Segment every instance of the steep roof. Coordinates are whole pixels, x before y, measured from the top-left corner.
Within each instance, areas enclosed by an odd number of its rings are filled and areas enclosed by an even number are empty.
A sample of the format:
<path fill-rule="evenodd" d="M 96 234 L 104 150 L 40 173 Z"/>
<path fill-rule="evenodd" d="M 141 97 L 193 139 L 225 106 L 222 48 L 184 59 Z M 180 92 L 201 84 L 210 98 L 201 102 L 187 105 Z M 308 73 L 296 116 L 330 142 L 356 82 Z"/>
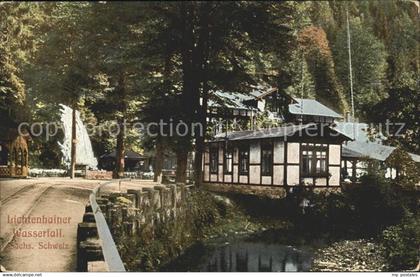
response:
<path fill-rule="evenodd" d="M 214 139 L 214 141 L 221 141 L 228 140 L 232 141 L 256 139 L 273 138 L 292 136 L 303 130 L 316 127 L 317 129 L 317 124 L 313 123 L 308 123 L 310 124 L 288 125 L 278 127 L 255 130 L 239 131 L 223 133 L 217 134 Z M 339 132 L 330 127 L 328 127 L 331 131 L 340 133 Z M 347 139 L 352 139 L 341 133 L 340 134 Z"/>
<path fill-rule="evenodd" d="M 250 95 L 254 96 L 257 99 L 262 99 L 267 96 L 272 94 L 274 92 L 278 91 L 278 88 L 260 85 L 258 86 L 252 87 L 252 92 L 251 90 Z"/>
<path fill-rule="evenodd" d="M 125 152 L 125 159 L 138 160 L 142 159 L 143 157 L 143 156 L 133 151 L 129 150 L 128 150 L 126 151 Z M 99 158 L 113 158 L 115 159 L 117 155 L 115 150 L 111 152 L 106 154 L 104 154 Z"/>
<path fill-rule="evenodd" d="M 212 94 L 214 97 L 213 99 L 209 99 L 208 102 L 208 106 L 211 107 L 222 107 L 235 109 L 250 110 L 255 109 L 243 103 L 246 101 L 252 100 L 255 98 L 253 96 L 247 95 L 237 92 L 226 92 L 219 90 L 212 92 Z"/>
<path fill-rule="evenodd" d="M 346 145 L 343 145 L 343 149 L 342 156 L 350 158 L 360 158 L 364 157 L 381 161 L 385 161 L 393 152 L 396 148 L 396 147 L 384 145 L 372 142 L 349 141 Z M 416 162 L 420 163 L 420 156 L 412 153 L 407 154 Z"/>
<path fill-rule="evenodd" d="M 386 138 L 381 132 L 373 133 L 370 131 L 370 127 L 367 123 L 353 122 L 336 122 L 335 124 L 335 128 L 341 132 L 344 133 L 350 137 L 354 138 L 356 141 L 367 142 L 373 142 L 382 144 L 383 140 L 387 139 Z"/>
<path fill-rule="evenodd" d="M 354 138 L 354 141 L 350 141 L 343 145 L 343 149 L 342 156 L 349 158 L 360 158 L 364 157 L 381 161 L 385 161 L 392 153 L 396 148 L 396 147 L 382 144 L 386 137 L 382 133 L 378 133 L 373 136 L 369 134 L 369 125 L 365 123 L 341 122 L 337 122 L 335 128 L 336 130 L 341 132 L 345 134 L 350 137 Z M 420 162 L 420 156 L 412 153 L 408 153 L 412 159 L 416 162 Z"/>
<path fill-rule="evenodd" d="M 313 99 L 302 99 L 294 98 L 295 103 L 290 104 L 289 107 L 289 112 L 296 115 L 306 115 L 319 116 L 337 118 L 342 118 L 342 116 L 326 106 L 317 101 Z"/>
<path fill-rule="evenodd" d="M 348 142 L 347 145 L 343 145 L 344 149 L 352 151 L 354 153 L 358 153 L 360 158 L 361 157 L 365 157 L 381 161 L 385 161 L 391 154 L 395 149 L 395 147 L 388 146 L 370 142 L 352 141 L 353 142 Z M 345 153 L 343 150 L 343 157 Z"/>

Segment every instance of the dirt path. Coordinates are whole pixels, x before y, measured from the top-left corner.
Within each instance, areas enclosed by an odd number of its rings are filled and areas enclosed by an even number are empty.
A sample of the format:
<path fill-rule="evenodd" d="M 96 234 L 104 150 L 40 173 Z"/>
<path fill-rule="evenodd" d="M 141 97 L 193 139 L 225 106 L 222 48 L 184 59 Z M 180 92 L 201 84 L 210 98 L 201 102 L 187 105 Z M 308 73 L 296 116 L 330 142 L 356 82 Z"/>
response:
<path fill-rule="evenodd" d="M 0 250 L 0 265 L 4 266 L 8 271 L 44 271 L 49 272 L 53 271 L 64 272 L 76 270 L 76 244 L 77 226 L 82 220 L 85 206 L 92 189 L 102 182 L 80 179 L 71 180 L 66 178 L 36 178 L 23 180 L 0 180 Z M 114 191 L 124 191 L 128 188 L 138 188 L 156 185 L 150 182 L 134 182 L 113 183 L 104 190 L 109 192 Z M 36 222 L 18 222 L 23 217 Z M 56 218 L 55 222 L 49 223 L 41 222 L 45 220 Z M 61 219 L 61 223 L 56 221 Z"/>
<path fill-rule="evenodd" d="M 22 180 L 18 180 L 14 183 L 9 181 L 1 184 L 2 192 L 0 214 L 0 235 L 2 239 L 1 244 L 3 250 L 0 257 L 0 264 L 10 271 L 74 271 L 76 262 L 76 239 L 77 225 L 82 219 L 84 208 L 91 190 L 97 183 L 85 183 L 81 187 L 80 182 L 76 185 L 62 180 L 47 180 L 35 182 L 28 180 L 22 185 Z M 18 222 L 23 216 L 36 220 L 41 220 L 53 218 L 61 219 L 61 223 L 55 222 L 51 223 L 39 222 Z M 20 237 L 17 230 L 21 231 Z"/>

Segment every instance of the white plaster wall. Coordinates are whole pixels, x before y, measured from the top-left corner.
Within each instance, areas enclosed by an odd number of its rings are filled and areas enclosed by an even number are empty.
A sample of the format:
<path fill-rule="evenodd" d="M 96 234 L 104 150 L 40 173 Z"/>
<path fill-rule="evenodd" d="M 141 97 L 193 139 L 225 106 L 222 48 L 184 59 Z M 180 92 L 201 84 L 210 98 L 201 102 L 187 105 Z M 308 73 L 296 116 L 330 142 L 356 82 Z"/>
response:
<path fill-rule="evenodd" d="M 205 165 L 204 168 L 204 181 L 209 181 L 209 165 Z"/>
<path fill-rule="evenodd" d="M 262 184 L 265 185 L 271 185 L 271 181 L 272 177 L 270 176 L 263 176 L 262 179 Z"/>
<path fill-rule="evenodd" d="M 331 175 L 330 179 L 329 180 L 329 186 L 339 186 L 340 184 L 340 167 L 329 167 L 329 172 Z"/>
<path fill-rule="evenodd" d="M 299 160 L 300 155 L 299 152 L 299 143 L 292 143 L 288 142 L 287 151 L 287 159 L 288 163 L 297 163 L 301 162 Z"/>
<path fill-rule="evenodd" d="M 234 165 L 233 168 L 233 181 L 234 183 L 238 183 L 238 165 Z"/>
<path fill-rule="evenodd" d="M 248 176 L 239 176 L 239 183 L 248 183 Z"/>
<path fill-rule="evenodd" d="M 273 184 L 276 185 L 283 185 L 284 183 L 284 166 L 282 165 L 274 165 L 273 170 Z"/>
<path fill-rule="evenodd" d="M 262 111 L 265 110 L 266 101 L 263 99 L 262 99 L 258 101 L 257 104 L 258 109 Z"/>
<path fill-rule="evenodd" d="M 259 141 L 255 141 L 250 144 L 250 163 L 260 163 L 260 155 L 261 157 L 260 150 L 260 143 Z"/>
<path fill-rule="evenodd" d="M 396 173 L 397 173 L 396 169 L 392 168 L 386 168 L 385 177 L 385 178 L 389 178 L 393 179 L 396 178 Z"/>
<path fill-rule="evenodd" d="M 220 165 L 218 167 L 218 173 L 219 179 L 218 179 L 221 183 L 223 180 L 223 173 L 224 175 L 223 171 L 223 167 L 224 166 Z"/>
<path fill-rule="evenodd" d="M 209 157 L 209 149 L 210 148 L 206 147 L 204 155 L 204 161 L 205 163 L 209 163 L 210 162 Z"/>
<path fill-rule="evenodd" d="M 333 144 L 329 145 L 329 164 L 334 165 L 340 165 L 341 155 L 341 146 L 339 145 L 338 145 Z"/>
<path fill-rule="evenodd" d="M 232 176 L 227 174 L 224 175 L 225 181 L 227 183 L 233 182 L 232 181 Z"/>
<path fill-rule="evenodd" d="M 282 141 L 276 141 L 275 140 L 274 145 L 273 162 L 276 163 L 284 163 L 284 142 Z"/>
<path fill-rule="evenodd" d="M 250 183 L 255 184 L 260 184 L 260 166 L 256 166 L 250 165 L 250 175 L 249 173 L 250 179 Z"/>
<path fill-rule="evenodd" d="M 233 157 L 233 163 L 238 163 L 238 152 L 239 154 L 238 148 L 234 148 Z"/>
<path fill-rule="evenodd" d="M 217 179 L 218 175 L 216 174 L 211 174 L 210 178 L 212 179 L 209 179 L 213 182 L 217 182 L 218 181 L 218 177 Z"/>
<path fill-rule="evenodd" d="M 313 178 L 304 178 L 303 181 L 305 185 L 310 185 L 308 186 L 313 185 Z"/>
<path fill-rule="evenodd" d="M 219 165 L 223 163 L 223 146 L 222 148 L 219 144 L 219 148 L 218 159 Z"/>
<path fill-rule="evenodd" d="M 318 186 L 326 186 L 327 184 L 326 178 L 317 178 L 315 182 L 315 185 Z"/>
<path fill-rule="evenodd" d="M 299 167 L 298 165 L 290 166 L 291 165 L 287 166 L 287 184 L 290 186 L 298 185 L 299 183 Z"/>

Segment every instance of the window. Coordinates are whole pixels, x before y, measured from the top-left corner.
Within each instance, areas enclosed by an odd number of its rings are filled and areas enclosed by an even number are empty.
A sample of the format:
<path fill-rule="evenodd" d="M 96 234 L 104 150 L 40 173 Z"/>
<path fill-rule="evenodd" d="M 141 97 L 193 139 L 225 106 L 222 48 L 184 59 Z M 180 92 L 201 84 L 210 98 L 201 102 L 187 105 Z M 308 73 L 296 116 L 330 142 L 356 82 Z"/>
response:
<path fill-rule="evenodd" d="M 262 176 L 272 176 L 273 162 L 273 147 L 271 143 L 266 143 L 261 145 L 261 172 Z"/>
<path fill-rule="evenodd" d="M 219 173 L 218 172 L 218 148 L 214 147 L 211 147 L 210 150 L 210 173 L 215 174 Z"/>
<path fill-rule="evenodd" d="M 327 173 L 327 144 L 302 144 L 302 173 L 303 177 L 321 176 L 325 176 Z"/>
<path fill-rule="evenodd" d="M 224 172 L 227 174 L 232 174 L 233 170 L 233 153 L 232 149 L 228 148 L 229 149 L 226 149 L 224 157 Z"/>
<path fill-rule="evenodd" d="M 241 147 L 239 150 L 239 174 L 242 175 L 248 175 L 249 167 L 249 146 L 245 146 L 247 147 Z"/>

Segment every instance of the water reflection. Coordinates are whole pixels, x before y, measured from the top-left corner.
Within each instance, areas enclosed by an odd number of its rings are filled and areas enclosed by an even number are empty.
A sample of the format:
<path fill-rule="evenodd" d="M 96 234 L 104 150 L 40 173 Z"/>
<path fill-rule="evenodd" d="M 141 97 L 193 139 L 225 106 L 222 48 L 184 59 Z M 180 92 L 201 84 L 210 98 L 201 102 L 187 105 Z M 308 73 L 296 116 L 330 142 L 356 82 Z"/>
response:
<path fill-rule="evenodd" d="M 212 246 L 208 246 L 188 252 L 178 261 L 169 266 L 166 270 L 175 271 L 196 271 L 219 272 L 260 272 L 309 271 L 312 260 L 312 252 L 307 249 L 299 249 L 289 246 L 274 244 L 270 244 L 258 242 L 237 241 L 232 243 Z"/>

